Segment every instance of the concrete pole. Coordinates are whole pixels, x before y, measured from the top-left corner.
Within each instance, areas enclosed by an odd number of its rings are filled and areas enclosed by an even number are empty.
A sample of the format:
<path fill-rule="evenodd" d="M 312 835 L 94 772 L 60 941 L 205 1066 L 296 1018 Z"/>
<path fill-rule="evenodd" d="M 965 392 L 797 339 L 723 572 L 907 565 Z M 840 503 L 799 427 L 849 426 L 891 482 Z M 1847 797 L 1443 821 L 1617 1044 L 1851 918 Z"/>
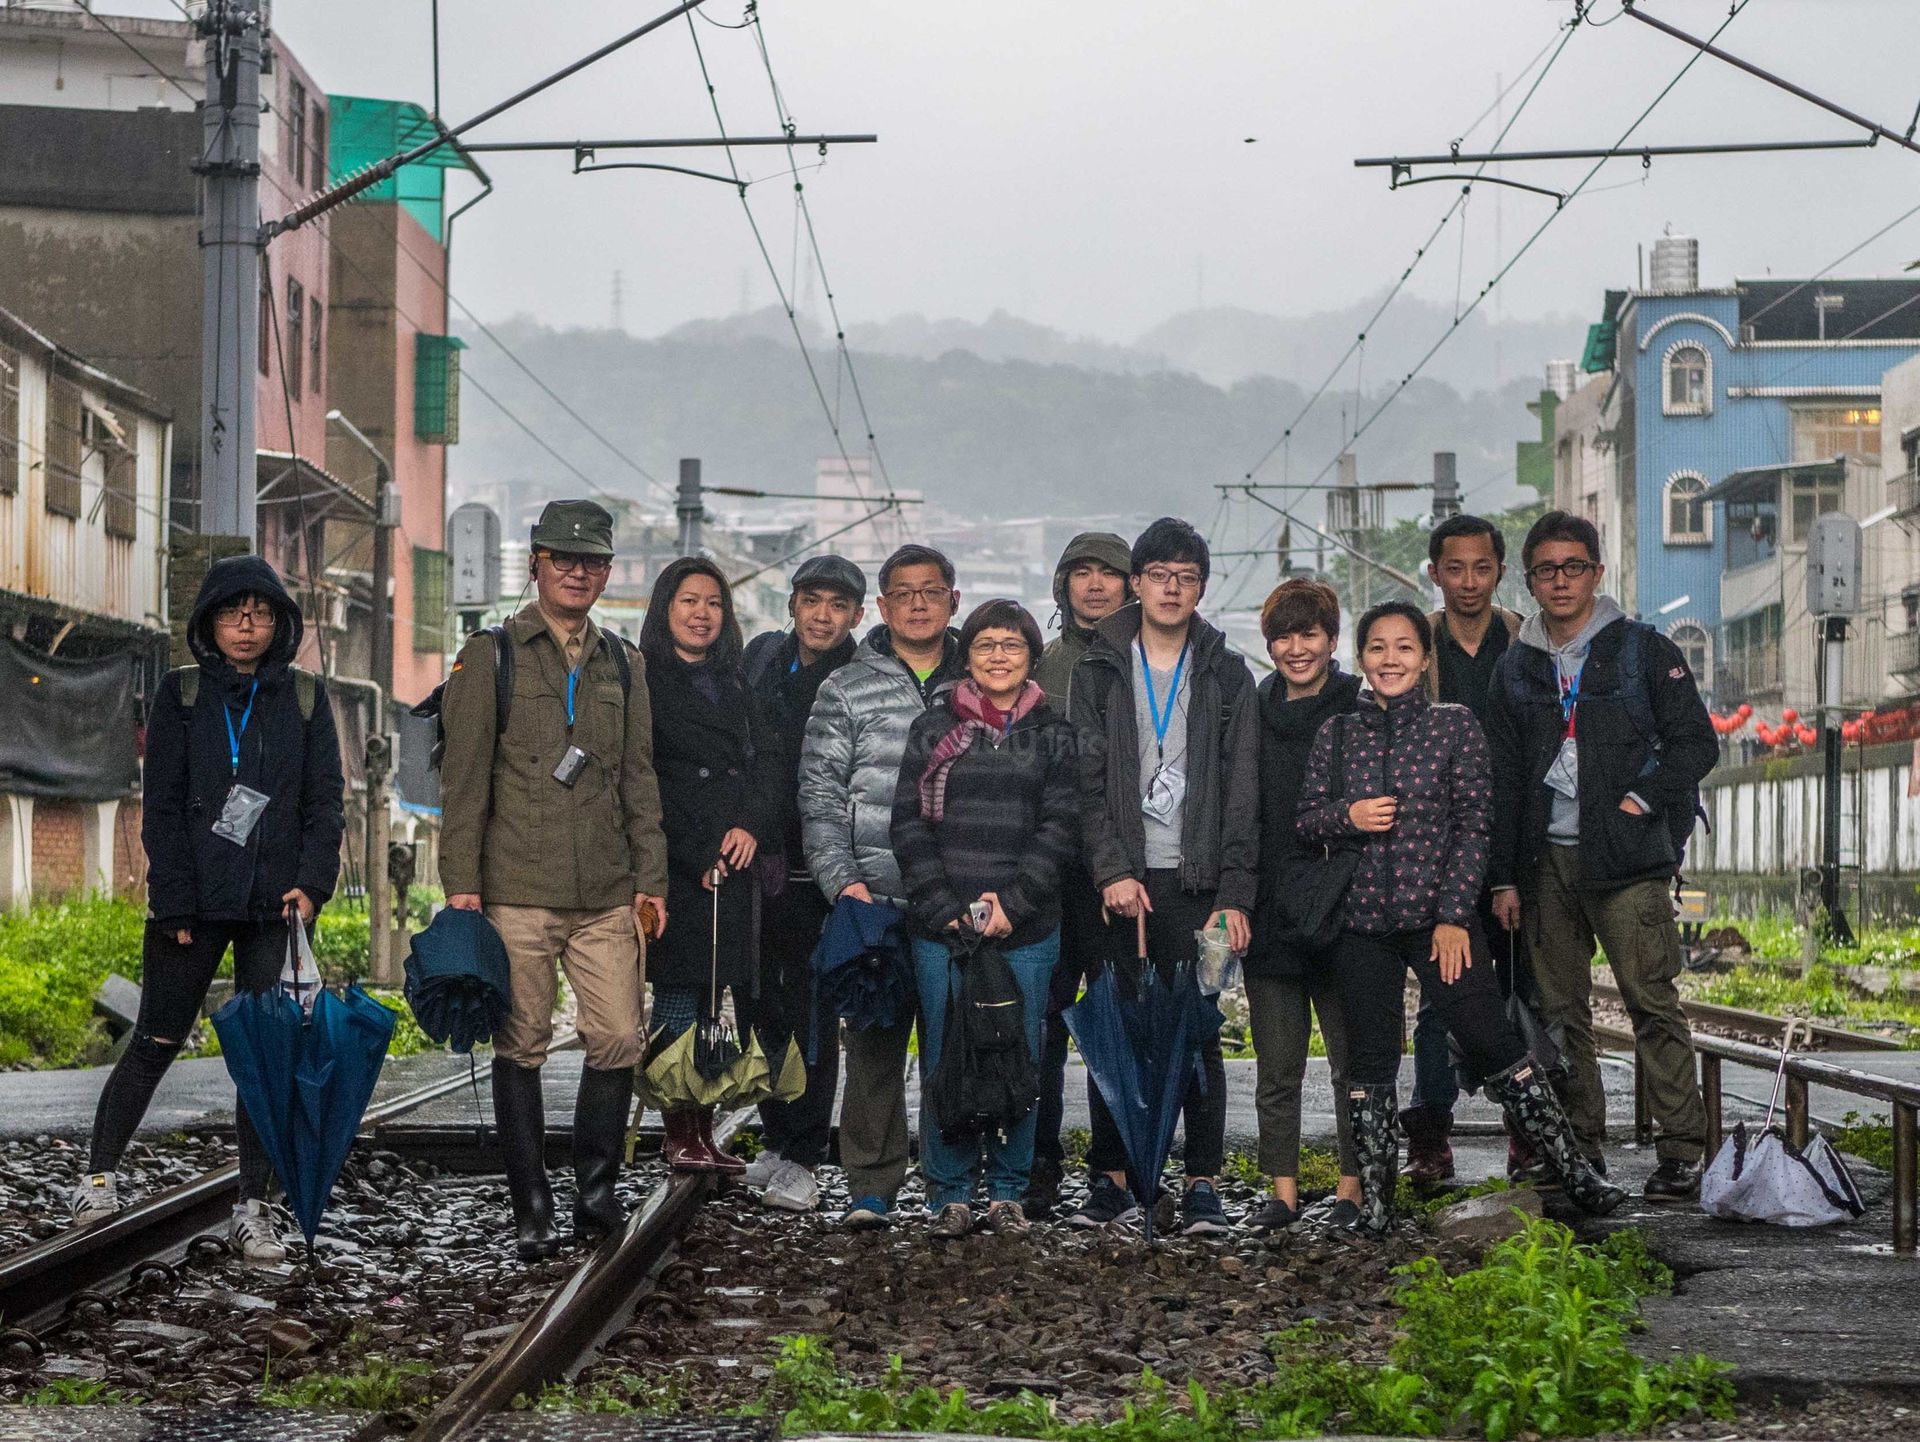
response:
<path fill-rule="evenodd" d="M 678 548 L 682 556 L 698 555 L 702 545 L 702 522 L 704 509 L 701 474 L 701 461 L 696 458 L 682 458 L 680 464 L 676 512 L 679 525 Z"/>
<path fill-rule="evenodd" d="M 1842 761 L 1841 715 L 1844 693 L 1844 655 L 1848 621 L 1839 615 L 1820 618 L 1821 663 L 1820 668 L 1820 719 L 1823 747 L 1823 790 L 1821 896 L 1825 914 L 1826 937 L 1837 945 L 1853 945 L 1855 938 L 1843 908 L 1841 892 L 1841 845 L 1843 772 Z"/>
<path fill-rule="evenodd" d="M 257 380 L 260 267 L 259 163 L 261 18 L 254 0 L 212 0 L 200 25 L 206 44 L 206 94 L 203 106 L 203 211 L 200 238 L 203 266 L 203 316 L 200 436 L 200 533 L 244 537 L 250 549 L 257 542 L 255 390 Z"/>

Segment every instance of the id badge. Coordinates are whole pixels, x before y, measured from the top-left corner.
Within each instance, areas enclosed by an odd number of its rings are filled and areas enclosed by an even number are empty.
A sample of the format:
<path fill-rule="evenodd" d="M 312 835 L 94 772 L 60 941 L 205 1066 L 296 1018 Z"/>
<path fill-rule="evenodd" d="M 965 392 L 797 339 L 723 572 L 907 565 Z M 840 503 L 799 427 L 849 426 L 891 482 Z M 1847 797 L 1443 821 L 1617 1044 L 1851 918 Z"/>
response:
<path fill-rule="evenodd" d="M 1184 772 L 1178 765 L 1162 765 L 1157 767 L 1150 778 L 1142 804 L 1143 815 L 1161 825 L 1171 824 L 1179 810 L 1184 795 Z"/>
<path fill-rule="evenodd" d="M 242 784 L 234 783 L 223 804 L 221 814 L 212 826 L 212 833 L 242 847 L 246 845 L 254 828 L 270 799 L 267 795 Z"/>
<path fill-rule="evenodd" d="M 589 758 L 587 754 L 576 745 L 570 745 L 561 760 L 552 772 L 553 779 L 562 785 L 570 788 L 575 784 L 582 773 Z"/>

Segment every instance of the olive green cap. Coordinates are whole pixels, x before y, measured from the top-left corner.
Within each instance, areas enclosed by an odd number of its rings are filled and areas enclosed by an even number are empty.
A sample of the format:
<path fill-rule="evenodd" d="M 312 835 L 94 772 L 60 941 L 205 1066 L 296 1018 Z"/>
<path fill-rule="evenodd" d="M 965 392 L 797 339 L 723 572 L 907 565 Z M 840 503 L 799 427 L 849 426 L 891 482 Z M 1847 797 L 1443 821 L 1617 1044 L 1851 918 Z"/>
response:
<path fill-rule="evenodd" d="M 566 553 L 599 556 L 613 556 L 613 515 L 598 503 L 589 499 L 554 500 L 546 505 L 531 532 L 531 546 Z"/>

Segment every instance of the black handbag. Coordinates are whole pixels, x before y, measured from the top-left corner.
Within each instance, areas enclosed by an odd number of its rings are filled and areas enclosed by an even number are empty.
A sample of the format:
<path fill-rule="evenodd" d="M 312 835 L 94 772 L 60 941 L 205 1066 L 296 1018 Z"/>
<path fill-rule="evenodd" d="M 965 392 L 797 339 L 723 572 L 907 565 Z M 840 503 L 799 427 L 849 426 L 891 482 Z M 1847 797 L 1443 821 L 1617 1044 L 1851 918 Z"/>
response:
<path fill-rule="evenodd" d="M 1291 864 L 1281 903 L 1294 945 L 1316 956 L 1330 951 L 1340 936 L 1342 906 L 1361 859 L 1364 843 L 1345 840 L 1325 845 L 1321 855 L 1307 855 Z M 1344 740 L 1347 716 L 1334 717 L 1331 770 L 1334 801 L 1344 799 Z"/>

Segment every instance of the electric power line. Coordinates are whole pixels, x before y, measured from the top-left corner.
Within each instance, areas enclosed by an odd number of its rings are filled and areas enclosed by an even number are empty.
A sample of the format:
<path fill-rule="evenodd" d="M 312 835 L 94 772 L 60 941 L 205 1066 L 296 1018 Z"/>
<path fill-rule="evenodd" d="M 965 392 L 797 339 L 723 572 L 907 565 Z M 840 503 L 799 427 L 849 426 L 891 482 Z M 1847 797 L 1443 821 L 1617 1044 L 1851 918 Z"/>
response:
<path fill-rule="evenodd" d="M 202 98 L 196 95 L 177 78 L 156 62 L 123 34 L 93 11 L 89 0 L 79 0 L 79 6 L 86 15 L 175 89 L 179 91 L 197 111 Z"/>

